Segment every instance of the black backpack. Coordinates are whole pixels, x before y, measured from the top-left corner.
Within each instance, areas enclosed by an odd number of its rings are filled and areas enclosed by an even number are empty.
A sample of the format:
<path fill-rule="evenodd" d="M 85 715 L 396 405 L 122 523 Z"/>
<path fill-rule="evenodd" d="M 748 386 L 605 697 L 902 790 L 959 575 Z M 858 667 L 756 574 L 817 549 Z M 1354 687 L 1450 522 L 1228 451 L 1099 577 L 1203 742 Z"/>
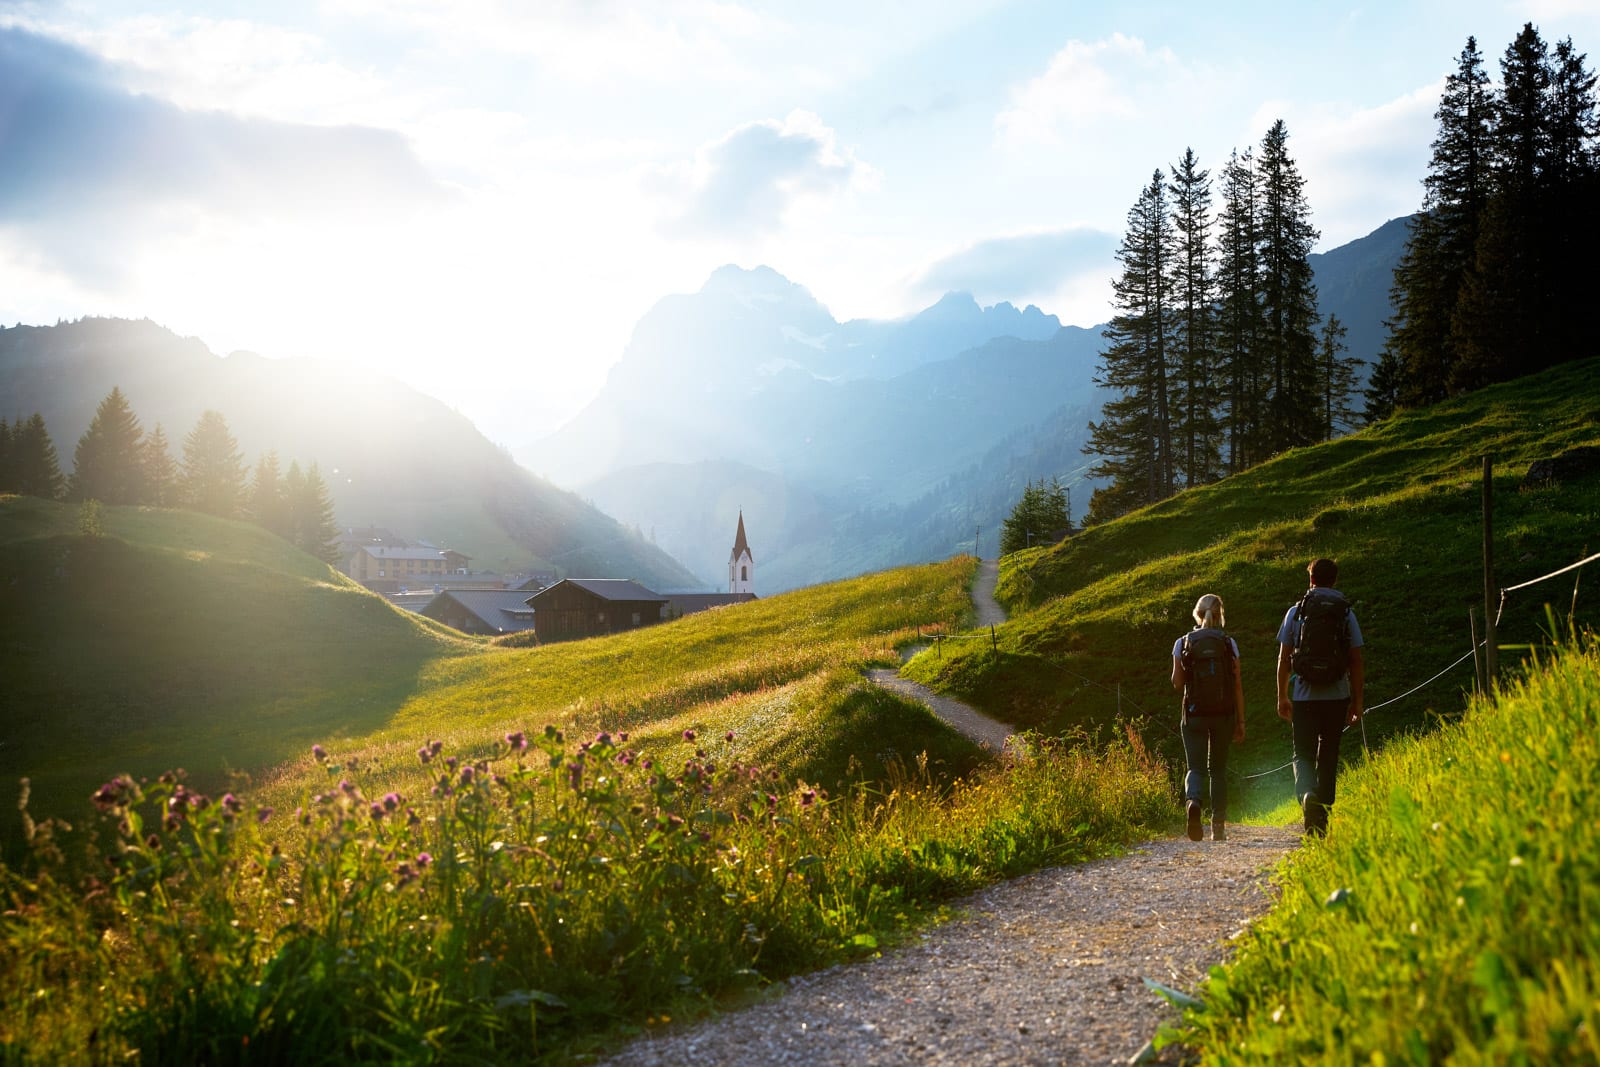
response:
<path fill-rule="evenodd" d="M 1237 662 L 1232 643 L 1221 628 L 1208 627 L 1194 629 L 1183 638 L 1180 660 L 1185 676 L 1183 706 L 1186 715 L 1205 716 L 1235 715 L 1235 703 Z"/>
<path fill-rule="evenodd" d="M 1326 686 L 1338 682 L 1347 671 L 1349 644 L 1348 615 L 1351 605 L 1338 591 L 1313 587 L 1307 591 L 1297 606 L 1298 633 L 1291 657 L 1291 663 L 1294 673 L 1311 685 Z"/>

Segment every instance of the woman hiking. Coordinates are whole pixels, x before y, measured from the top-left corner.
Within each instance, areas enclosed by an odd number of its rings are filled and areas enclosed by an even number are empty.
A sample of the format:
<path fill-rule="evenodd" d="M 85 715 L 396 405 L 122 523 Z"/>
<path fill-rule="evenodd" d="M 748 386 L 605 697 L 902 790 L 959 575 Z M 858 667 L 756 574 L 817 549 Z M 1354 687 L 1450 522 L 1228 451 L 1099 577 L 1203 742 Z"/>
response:
<path fill-rule="evenodd" d="M 1212 813 L 1212 840 L 1226 841 L 1227 760 L 1230 742 L 1239 742 L 1245 739 L 1244 709 L 1238 645 L 1224 631 L 1224 604 L 1219 596 L 1208 593 L 1199 598 L 1192 612 L 1195 628 L 1175 641 L 1172 653 L 1172 685 L 1183 692 L 1181 732 L 1187 767 L 1184 783 L 1188 838 L 1202 841 L 1202 799 L 1205 779 L 1209 779 Z"/>

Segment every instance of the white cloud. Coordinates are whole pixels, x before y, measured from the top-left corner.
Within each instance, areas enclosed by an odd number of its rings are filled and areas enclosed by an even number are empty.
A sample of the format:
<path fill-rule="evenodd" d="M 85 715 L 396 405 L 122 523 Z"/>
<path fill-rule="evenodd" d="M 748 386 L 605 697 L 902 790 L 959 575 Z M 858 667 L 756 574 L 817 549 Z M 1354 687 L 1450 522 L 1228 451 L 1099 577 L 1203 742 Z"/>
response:
<path fill-rule="evenodd" d="M 943 256 L 920 272 L 912 284 L 912 290 L 924 298 L 935 297 L 949 291 L 968 291 L 984 304 L 1006 299 L 1015 303 L 1038 302 L 1084 279 L 1101 279 L 1113 265 L 1117 236 L 1085 226 L 1064 229 L 988 238 Z"/>
<path fill-rule="evenodd" d="M 1193 78 L 1169 48 L 1149 49 L 1142 40 L 1118 33 L 1098 42 L 1071 41 L 1053 57 L 1044 73 L 1012 89 L 1010 103 L 994 119 L 999 140 L 1007 145 L 1058 144 L 1090 127 L 1139 119 L 1156 113 L 1152 105 L 1170 106 L 1190 99 L 1178 89 Z"/>
<path fill-rule="evenodd" d="M 673 205 L 668 228 L 676 232 L 714 236 L 765 234 L 781 229 L 794 211 L 816 207 L 853 188 L 868 187 L 876 181 L 876 172 L 837 144 L 836 134 L 813 113 L 797 109 L 781 121 L 769 119 L 743 125 L 700 149 L 692 161 L 652 170 L 645 183 L 668 198 Z"/>

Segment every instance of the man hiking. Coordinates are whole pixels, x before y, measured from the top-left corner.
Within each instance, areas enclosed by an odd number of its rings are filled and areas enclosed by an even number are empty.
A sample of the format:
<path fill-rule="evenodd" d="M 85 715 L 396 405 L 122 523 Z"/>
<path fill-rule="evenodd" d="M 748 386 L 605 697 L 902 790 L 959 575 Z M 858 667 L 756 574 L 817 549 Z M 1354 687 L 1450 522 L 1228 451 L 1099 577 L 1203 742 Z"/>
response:
<path fill-rule="evenodd" d="M 1294 791 L 1303 812 L 1305 832 L 1319 836 L 1327 832 L 1328 812 L 1334 800 L 1340 741 L 1344 727 L 1358 723 L 1364 712 L 1364 673 L 1361 630 L 1348 600 L 1335 588 L 1339 566 L 1332 560 L 1319 558 L 1307 566 L 1311 585 L 1304 596 L 1288 609 L 1278 633 L 1277 695 L 1279 717 L 1292 723 Z"/>

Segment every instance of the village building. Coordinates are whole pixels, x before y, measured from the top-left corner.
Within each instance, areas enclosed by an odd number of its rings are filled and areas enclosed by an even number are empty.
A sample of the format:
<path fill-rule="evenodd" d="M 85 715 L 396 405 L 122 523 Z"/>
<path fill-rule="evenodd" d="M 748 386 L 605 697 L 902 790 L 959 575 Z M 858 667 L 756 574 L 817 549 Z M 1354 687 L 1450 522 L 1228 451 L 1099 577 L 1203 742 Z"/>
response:
<path fill-rule="evenodd" d="M 541 643 L 616 633 L 662 622 L 668 599 L 629 579 L 579 579 L 567 578 L 529 597 L 525 603 L 534 610 L 536 634 Z"/>
<path fill-rule="evenodd" d="M 455 550 L 426 547 L 409 547 L 399 548 L 382 545 L 364 544 L 350 554 L 343 569 L 350 577 L 370 589 L 380 592 L 396 592 L 404 588 L 430 585 L 449 576 L 466 577 L 469 557 Z"/>
<path fill-rule="evenodd" d="M 420 614 L 468 634 L 498 635 L 527 631 L 535 628 L 535 609 L 528 603 L 529 595 L 525 590 L 447 590 L 432 596 L 427 605 L 421 609 Z"/>
<path fill-rule="evenodd" d="M 754 594 L 754 560 L 747 541 L 741 508 L 739 515 L 736 535 L 729 562 L 729 594 Z"/>

